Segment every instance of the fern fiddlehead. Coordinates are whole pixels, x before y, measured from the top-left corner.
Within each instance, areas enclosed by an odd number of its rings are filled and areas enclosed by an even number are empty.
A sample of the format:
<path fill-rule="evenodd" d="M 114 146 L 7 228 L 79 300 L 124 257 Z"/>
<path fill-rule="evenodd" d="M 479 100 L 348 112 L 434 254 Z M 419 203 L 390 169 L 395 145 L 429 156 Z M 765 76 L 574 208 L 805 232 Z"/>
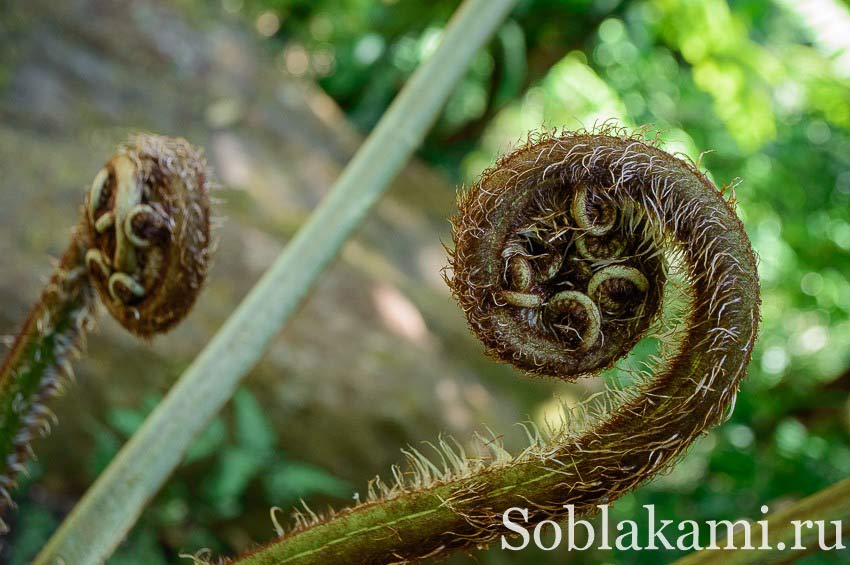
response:
<path fill-rule="evenodd" d="M 210 248 L 210 204 L 206 163 L 198 152 L 184 140 L 150 136 L 136 136 L 131 146 L 122 148 L 97 175 L 86 200 L 85 223 L 90 245 L 85 258 L 94 286 L 110 313 L 127 330 L 141 337 L 147 337 L 169 330 L 188 313 L 198 295 L 207 273 Z"/>
<path fill-rule="evenodd" d="M 86 199 L 81 223 L 74 228 L 69 246 L 18 335 L 0 371 L 0 509 L 13 505 L 10 492 L 28 457 L 32 456 L 31 439 L 47 433 L 54 418 L 44 402 L 57 393 L 73 375 L 70 360 L 79 353 L 85 335 L 91 325 L 96 295 L 123 327 L 144 339 L 169 329 L 188 313 L 204 282 L 209 261 L 210 231 L 209 175 L 204 157 L 185 140 L 151 135 L 134 135 L 97 174 Z"/>
<path fill-rule="evenodd" d="M 759 320 L 759 293 L 755 259 L 742 224 L 716 187 L 695 167 L 660 150 L 642 137 L 607 130 L 539 136 L 503 158 L 461 197 L 454 225 L 454 248 L 448 282 L 475 333 L 483 341 L 489 354 L 528 372 L 569 380 L 598 373 L 625 355 L 661 315 L 668 267 L 681 265 L 687 307 L 678 330 L 669 335 L 650 378 L 600 422 L 577 434 L 563 429 L 512 458 L 493 442 L 489 461 L 458 456 L 456 449 L 443 449 L 443 466 L 436 465 L 414 450 L 408 450 L 409 473 L 394 469 L 394 483 L 372 482 L 367 502 L 327 517 L 299 514 L 296 529 L 239 560 L 245 563 L 381 563 L 413 561 L 491 542 L 503 533 L 501 513 L 512 506 L 529 507 L 531 521 L 564 516 L 569 503 L 578 515 L 593 513 L 597 504 L 610 502 L 672 464 L 697 437 L 724 419 L 731 407 L 750 358 Z"/>

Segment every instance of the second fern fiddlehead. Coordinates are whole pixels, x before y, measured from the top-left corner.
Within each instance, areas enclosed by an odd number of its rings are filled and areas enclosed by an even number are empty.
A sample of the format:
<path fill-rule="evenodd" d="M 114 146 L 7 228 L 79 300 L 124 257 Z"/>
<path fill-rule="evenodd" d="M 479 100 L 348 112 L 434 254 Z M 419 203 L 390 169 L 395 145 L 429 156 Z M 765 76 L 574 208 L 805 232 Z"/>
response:
<path fill-rule="evenodd" d="M 85 203 L 82 222 L 73 230 L 70 244 L 20 332 L 0 370 L 0 510 L 13 504 L 10 492 L 32 451 L 31 440 L 48 432 L 53 416 L 45 404 L 72 376 L 71 360 L 78 352 L 90 324 L 97 294 L 108 310 L 128 331 L 145 338 L 169 329 L 187 314 L 203 285 L 209 263 L 210 231 L 209 175 L 204 157 L 185 140 L 140 134 L 124 145 L 96 176 Z"/>
<path fill-rule="evenodd" d="M 461 197 L 454 233 L 455 244 L 448 281 L 472 328 L 491 354 L 528 372 L 569 380 L 597 373 L 624 356 L 661 315 L 668 267 L 681 267 L 686 305 L 683 322 L 668 337 L 651 377 L 602 421 L 577 434 L 566 429 L 540 440 L 516 457 L 509 456 L 493 441 L 490 460 L 470 459 L 445 446 L 442 465 L 434 464 L 414 450 L 409 450 L 410 471 L 394 470 L 394 482 L 373 481 L 367 502 L 326 518 L 300 515 L 298 526 L 279 540 L 241 559 L 247 563 L 382 563 L 411 561 L 491 542 L 503 533 L 501 514 L 513 505 L 529 509 L 532 522 L 566 515 L 565 505 L 572 505 L 578 514 L 593 513 L 597 504 L 610 502 L 670 465 L 698 436 L 727 416 L 749 361 L 759 322 L 759 290 L 754 256 L 740 220 L 715 186 L 693 166 L 667 154 L 641 138 L 607 131 L 540 136 L 503 158 Z"/>
<path fill-rule="evenodd" d="M 210 206 L 206 163 L 197 151 L 183 140 L 150 136 L 137 136 L 130 146 L 123 147 L 96 176 L 86 201 L 84 218 L 89 244 L 85 259 L 95 287 L 113 317 L 132 333 L 144 337 L 167 331 L 187 314 L 198 295 L 207 273 L 210 247 Z"/>

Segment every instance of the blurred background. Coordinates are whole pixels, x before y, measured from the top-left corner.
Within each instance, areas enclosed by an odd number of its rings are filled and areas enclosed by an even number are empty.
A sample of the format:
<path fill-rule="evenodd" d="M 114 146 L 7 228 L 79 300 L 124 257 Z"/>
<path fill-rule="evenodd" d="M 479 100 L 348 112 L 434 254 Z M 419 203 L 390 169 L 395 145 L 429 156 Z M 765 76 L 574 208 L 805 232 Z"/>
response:
<path fill-rule="evenodd" d="M 677 468 L 617 502 L 611 520 L 644 518 L 641 505 L 653 503 L 660 518 L 693 520 L 759 518 L 762 503 L 774 510 L 850 475 L 850 14 L 847 0 L 523 0 L 486 50 L 479 54 L 418 154 L 223 413 L 211 424 L 110 563 L 167 563 L 206 547 L 217 555 L 232 555 L 274 536 L 269 507 L 291 508 L 303 498 L 313 509 L 346 505 L 370 478 L 402 460 L 398 449 L 448 433 L 464 442 L 488 425 L 515 451 L 525 444 L 519 421 L 544 422 L 559 400 L 572 405 L 603 387 L 593 380 L 570 385 L 524 378 L 484 357 L 440 277 L 456 191 L 534 128 L 587 127 L 611 117 L 628 126 L 652 124 L 662 132 L 664 147 L 701 160 L 718 185 L 735 184 L 738 207 L 759 257 L 764 305 L 761 337 L 732 420 L 697 442 Z M 208 288 L 190 318 L 168 338 L 140 344 L 103 315 L 84 361 L 77 363 L 77 384 L 53 404 L 61 424 L 34 447 L 39 456 L 17 497 L 0 558 L 5 563 L 26 563 L 273 259 L 326 191 L 415 67 L 433 50 L 457 0 L 244 0 L 106 1 L 0 0 L 0 334 L 15 333 L 77 219 L 85 188 L 118 143 L 137 130 L 184 136 L 204 148 L 219 177 L 220 246 Z M 451 563 L 660 563 L 676 559 L 676 552 L 504 552 L 496 550 L 452 557 Z M 846 554 L 807 556 L 803 563 L 847 562 Z"/>

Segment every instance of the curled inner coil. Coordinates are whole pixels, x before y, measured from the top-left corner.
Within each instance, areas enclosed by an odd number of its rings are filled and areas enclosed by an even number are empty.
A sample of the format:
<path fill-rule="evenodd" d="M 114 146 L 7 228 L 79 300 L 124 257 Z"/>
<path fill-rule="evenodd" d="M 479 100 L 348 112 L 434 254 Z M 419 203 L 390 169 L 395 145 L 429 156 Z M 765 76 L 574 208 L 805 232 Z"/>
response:
<path fill-rule="evenodd" d="M 184 140 L 140 134 L 124 147 L 96 175 L 86 201 L 85 215 L 89 244 L 85 259 L 87 267 L 102 300 L 112 315 L 132 333 L 145 337 L 168 330 L 186 315 L 200 291 L 208 271 L 210 239 L 209 175 L 202 155 Z"/>
<path fill-rule="evenodd" d="M 555 179 L 526 193 L 512 205 L 512 221 L 489 250 L 500 250 L 501 271 L 487 271 L 480 284 L 487 284 L 485 304 L 492 311 L 476 320 L 485 330 L 486 342 L 496 355 L 531 372 L 546 374 L 580 374 L 608 366 L 640 338 L 659 311 L 666 275 L 658 243 L 649 236 L 646 223 L 633 207 L 619 207 L 602 186 L 593 186 L 586 182 L 573 183 L 566 179 Z M 517 329 L 524 329 L 528 337 L 518 344 Z M 521 347 L 508 350 L 504 345 L 513 343 Z M 526 347 L 533 340 L 534 348 Z"/>

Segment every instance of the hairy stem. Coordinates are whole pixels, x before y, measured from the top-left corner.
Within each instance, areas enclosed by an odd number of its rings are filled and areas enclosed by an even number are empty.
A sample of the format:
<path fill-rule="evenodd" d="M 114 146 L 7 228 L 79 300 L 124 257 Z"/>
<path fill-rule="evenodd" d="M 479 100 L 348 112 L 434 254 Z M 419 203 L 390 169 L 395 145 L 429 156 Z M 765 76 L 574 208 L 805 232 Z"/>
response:
<path fill-rule="evenodd" d="M 532 522 L 566 515 L 564 505 L 573 505 L 578 514 L 590 514 L 669 466 L 702 432 L 726 418 L 744 375 L 758 328 L 759 295 L 756 263 L 742 224 L 719 191 L 693 167 L 636 138 L 598 134 L 544 135 L 500 161 L 461 199 L 461 214 L 455 221 L 454 277 L 449 282 L 469 319 L 491 354 L 513 362 L 528 371 L 543 368 L 567 380 L 611 365 L 610 347 L 629 348 L 645 328 L 631 319 L 642 312 L 655 316 L 654 295 L 649 286 L 665 281 L 654 262 L 659 253 L 653 246 L 664 245 L 686 265 L 691 300 L 682 332 L 646 383 L 607 418 L 578 435 L 565 430 L 533 446 L 516 458 L 506 458 L 496 447 L 495 460 L 489 466 L 446 452 L 447 466 L 442 471 L 418 454 L 407 477 L 397 472 L 395 485 L 381 489 L 369 501 L 325 518 L 303 517 L 295 531 L 238 560 L 239 563 L 402 563 L 487 544 L 505 532 L 501 513 L 514 506 L 528 508 Z M 590 254 L 591 237 L 601 237 L 598 221 L 591 227 L 584 211 L 578 221 L 568 219 L 563 209 L 549 210 L 550 203 L 582 198 L 588 185 L 598 198 L 618 204 L 618 217 L 633 218 L 607 240 L 593 240 L 593 260 L 575 255 L 577 239 L 587 244 L 579 253 Z M 599 308 L 591 325 L 587 311 L 598 307 L 583 291 L 598 296 L 605 284 L 622 279 L 607 288 L 604 305 L 626 296 L 622 289 L 642 293 L 633 317 L 611 313 L 610 305 Z M 513 301 L 514 295 L 505 295 L 502 288 L 520 288 L 538 300 Z M 603 275 L 589 276 L 581 268 L 563 263 L 588 261 L 587 268 Z M 592 210 L 597 221 L 610 215 L 601 205 Z M 601 328 L 607 340 L 586 329 Z M 558 333 L 571 325 L 583 331 Z M 597 257 L 605 249 L 614 259 Z M 637 265 L 651 276 L 637 275 Z M 547 224 L 554 232 L 540 235 Z M 540 322 L 548 316 L 558 324 Z"/>
<path fill-rule="evenodd" d="M 85 271 L 84 259 L 86 246 L 76 231 L 68 248 L 63 255 L 41 296 L 26 320 L 0 370 L 0 496 L 0 505 L 13 506 L 10 492 L 31 453 L 30 440 L 38 434 L 45 435 L 50 427 L 52 414 L 43 403 L 61 389 L 64 379 L 73 378 L 69 359 L 74 356 L 87 330 L 93 302 L 93 291 Z"/>
<path fill-rule="evenodd" d="M 453 17 L 435 54 L 414 74 L 329 193 L 280 256 L 86 494 L 38 556 L 35 563 L 53 563 L 60 558 L 71 564 L 103 561 L 123 539 L 148 502 L 176 468 L 191 441 L 233 394 L 240 380 L 254 366 L 317 279 L 417 147 L 477 51 L 490 39 L 516 0 L 467 0 Z"/>

